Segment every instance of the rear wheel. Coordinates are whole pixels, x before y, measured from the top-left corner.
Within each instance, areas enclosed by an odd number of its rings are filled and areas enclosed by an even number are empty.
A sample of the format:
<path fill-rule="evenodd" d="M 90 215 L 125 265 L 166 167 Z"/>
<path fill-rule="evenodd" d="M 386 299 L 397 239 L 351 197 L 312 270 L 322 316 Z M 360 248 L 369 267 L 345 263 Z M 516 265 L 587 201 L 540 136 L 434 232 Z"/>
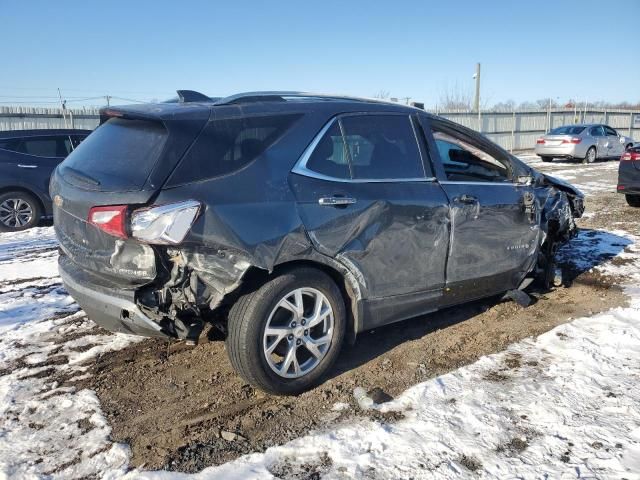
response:
<path fill-rule="evenodd" d="M 626 200 L 629 206 L 636 207 L 640 207 L 640 195 L 632 195 L 626 194 L 628 195 L 625 195 Z"/>
<path fill-rule="evenodd" d="M 5 232 L 19 231 L 27 229 L 37 225 L 41 217 L 41 209 L 40 204 L 36 198 L 30 194 L 20 191 L 12 191 L 0 195 L 0 231 Z"/>
<path fill-rule="evenodd" d="M 541 159 L 543 162 L 552 162 L 553 158 L 554 157 L 545 156 L 541 157 Z"/>
<path fill-rule="evenodd" d="M 595 162 L 597 154 L 596 149 L 596 148 L 592 146 L 588 149 L 584 159 L 583 162 L 585 164 L 590 164 Z"/>
<path fill-rule="evenodd" d="M 267 392 L 282 395 L 298 394 L 317 385 L 336 360 L 342 345 L 346 324 L 346 310 L 340 290 L 330 277 L 316 269 L 304 267 L 290 270 L 271 280 L 255 291 L 240 297 L 229 312 L 228 336 L 226 342 L 229 358 L 236 371 L 249 383 Z"/>

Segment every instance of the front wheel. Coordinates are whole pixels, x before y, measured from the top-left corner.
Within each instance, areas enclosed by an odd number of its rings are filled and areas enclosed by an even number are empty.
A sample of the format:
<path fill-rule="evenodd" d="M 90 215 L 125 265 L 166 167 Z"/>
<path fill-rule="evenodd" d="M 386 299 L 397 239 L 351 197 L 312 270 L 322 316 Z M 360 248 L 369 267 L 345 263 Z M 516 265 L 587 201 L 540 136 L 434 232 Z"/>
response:
<path fill-rule="evenodd" d="M 597 154 L 596 149 L 596 148 L 592 146 L 588 149 L 585 157 L 583 161 L 584 164 L 591 164 L 595 162 Z"/>
<path fill-rule="evenodd" d="M 626 151 L 630 150 L 633 146 L 633 144 L 631 143 L 627 144 L 625 147 L 625 151 Z"/>
<path fill-rule="evenodd" d="M 41 217 L 41 209 L 40 204 L 37 199 L 28 193 L 21 191 L 11 191 L 0 195 L 0 232 L 11 232 L 24 230 L 37 225 Z"/>
<path fill-rule="evenodd" d="M 625 195 L 626 200 L 629 206 L 634 207 L 640 207 L 640 195 L 632 195 L 626 194 L 628 195 Z"/>
<path fill-rule="evenodd" d="M 281 395 L 295 395 L 318 385 L 325 374 L 333 365 L 341 349 L 346 326 L 346 311 L 343 297 L 335 282 L 320 270 L 305 267 L 292 269 L 272 279 L 253 292 L 241 296 L 229 312 L 227 346 L 229 358 L 234 368 L 247 382 L 269 393 Z"/>

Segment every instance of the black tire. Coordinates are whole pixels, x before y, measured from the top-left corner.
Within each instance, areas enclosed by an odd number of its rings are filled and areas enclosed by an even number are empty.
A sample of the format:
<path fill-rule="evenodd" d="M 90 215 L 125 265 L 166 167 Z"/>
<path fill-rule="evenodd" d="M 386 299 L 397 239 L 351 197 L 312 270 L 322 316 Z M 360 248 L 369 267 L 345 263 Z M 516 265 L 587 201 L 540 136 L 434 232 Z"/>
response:
<path fill-rule="evenodd" d="M 628 205 L 632 207 L 636 207 L 636 208 L 640 207 L 640 195 L 630 195 L 628 193 L 625 197 Z"/>
<path fill-rule="evenodd" d="M 21 231 L 36 226 L 40 221 L 42 214 L 42 209 L 39 201 L 32 195 L 23 191 L 10 191 L 0 195 L 0 232 L 10 232 Z M 9 215 L 10 209 L 18 214 Z"/>
<path fill-rule="evenodd" d="M 299 267 L 287 271 L 272 279 L 253 292 L 241 296 L 231 308 L 228 317 L 228 335 L 226 341 L 226 346 L 231 364 L 241 377 L 254 386 L 269 393 L 279 395 L 294 395 L 312 388 L 320 383 L 324 376 L 335 362 L 342 346 L 346 325 L 346 310 L 343 296 L 334 281 L 322 271 L 307 267 Z M 268 363 L 267 354 L 264 349 L 263 337 L 270 314 L 283 298 L 287 298 L 288 294 L 299 288 L 308 288 L 317 290 L 325 296 L 333 311 L 333 336 L 324 356 L 314 368 L 302 376 L 295 378 L 286 378 L 276 373 Z M 284 337 L 282 341 L 287 342 Z"/>
<path fill-rule="evenodd" d="M 585 157 L 582 162 L 584 164 L 589 164 L 594 163 L 597 157 L 597 153 L 596 148 L 593 146 L 587 150 Z"/>
<path fill-rule="evenodd" d="M 625 151 L 626 151 L 630 150 L 633 146 L 633 144 L 631 143 L 627 144 L 625 147 Z"/>
<path fill-rule="evenodd" d="M 544 162 L 551 162 L 553 161 L 553 157 L 543 156 L 542 155 L 541 160 Z"/>

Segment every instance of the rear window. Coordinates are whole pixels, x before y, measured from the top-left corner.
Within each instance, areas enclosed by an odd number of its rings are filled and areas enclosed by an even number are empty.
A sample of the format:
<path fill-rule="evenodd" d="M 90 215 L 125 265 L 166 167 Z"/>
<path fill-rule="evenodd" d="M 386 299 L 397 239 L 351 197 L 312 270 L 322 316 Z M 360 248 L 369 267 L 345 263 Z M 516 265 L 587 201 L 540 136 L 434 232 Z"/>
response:
<path fill-rule="evenodd" d="M 171 179 L 171 184 L 181 184 L 220 176 L 236 171 L 245 166 L 260 156 L 286 132 L 301 115 L 297 114 L 288 114 L 216 120 L 209 122 L 187 155 L 182 161 Z"/>
<path fill-rule="evenodd" d="M 555 135 L 576 135 L 581 133 L 585 128 L 584 126 L 565 126 L 559 127 L 551 130 L 548 134 Z"/>
<path fill-rule="evenodd" d="M 101 189 L 117 189 L 122 190 L 142 188 L 162 152 L 167 136 L 166 130 L 160 123 L 143 121 L 112 118 L 98 128 L 78 145 L 62 164 L 61 170 L 63 175 L 67 176 L 67 169 L 83 174 L 87 177 L 98 182 Z"/>

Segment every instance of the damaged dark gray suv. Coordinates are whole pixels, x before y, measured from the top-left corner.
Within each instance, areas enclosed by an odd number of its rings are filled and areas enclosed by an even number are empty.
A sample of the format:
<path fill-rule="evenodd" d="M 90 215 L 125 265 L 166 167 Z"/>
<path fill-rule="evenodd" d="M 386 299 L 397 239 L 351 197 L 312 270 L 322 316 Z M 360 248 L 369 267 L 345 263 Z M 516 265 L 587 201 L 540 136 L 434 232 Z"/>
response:
<path fill-rule="evenodd" d="M 345 340 L 352 343 L 359 332 L 457 304 L 522 288 L 535 279 L 547 284 L 553 279 L 555 250 L 576 232 L 574 220 L 583 213 L 583 194 L 568 184 L 535 171 L 476 132 L 415 108 L 370 100 L 297 93 L 264 92 L 212 99 L 196 92 L 179 91 L 180 102 L 103 109 L 101 124 L 56 170 L 51 183 L 56 232 L 61 246 L 59 266 L 65 286 L 91 319 L 111 331 L 196 340 L 208 322 L 225 334 L 230 361 L 245 380 L 270 393 L 295 394 L 318 384 L 334 362 Z"/>

